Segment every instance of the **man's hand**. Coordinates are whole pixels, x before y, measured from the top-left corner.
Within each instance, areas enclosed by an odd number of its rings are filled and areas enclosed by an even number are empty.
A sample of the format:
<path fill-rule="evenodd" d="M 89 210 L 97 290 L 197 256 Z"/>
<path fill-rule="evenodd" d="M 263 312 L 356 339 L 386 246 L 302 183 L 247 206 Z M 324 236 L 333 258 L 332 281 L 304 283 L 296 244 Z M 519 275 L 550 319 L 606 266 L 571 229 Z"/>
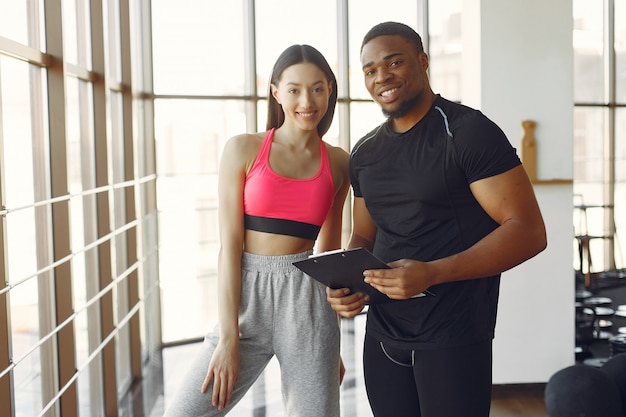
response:
<path fill-rule="evenodd" d="M 327 300 L 331 306 L 331 308 L 337 312 L 341 317 L 348 318 L 353 318 L 362 311 L 366 303 L 370 298 L 366 295 L 359 292 L 351 295 L 349 289 L 345 288 L 337 289 L 334 290 L 327 287 L 326 290 L 327 296 Z"/>
<path fill-rule="evenodd" d="M 432 279 L 433 275 L 429 268 L 427 263 L 406 259 L 403 259 L 389 263 L 391 269 L 371 270 L 364 270 L 365 282 L 385 294 L 390 298 L 400 300 L 408 299 L 417 295 L 423 292 L 433 285 Z"/>
<path fill-rule="evenodd" d="M 340 369 L 339 384 L 341 385 L 343 381 L 346 371 L 346 369 L 342 358 L 340 356 Z"/>

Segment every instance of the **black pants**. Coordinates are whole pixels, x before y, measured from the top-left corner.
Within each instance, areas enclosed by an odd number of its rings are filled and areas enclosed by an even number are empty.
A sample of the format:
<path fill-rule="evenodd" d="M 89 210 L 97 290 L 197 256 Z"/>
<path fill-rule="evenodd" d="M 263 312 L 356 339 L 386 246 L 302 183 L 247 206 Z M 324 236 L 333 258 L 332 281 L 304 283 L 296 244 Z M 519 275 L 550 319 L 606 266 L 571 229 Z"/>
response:
<path fill-rule="evenodd" d="M 363 354 L 365 383 L 368 398 L 375 417 L 488 417 L 490 412 L 492 375 L 492 340 L 472 345 L 448 349 L 417 351 L 389 348 L 366 334 Z"/>

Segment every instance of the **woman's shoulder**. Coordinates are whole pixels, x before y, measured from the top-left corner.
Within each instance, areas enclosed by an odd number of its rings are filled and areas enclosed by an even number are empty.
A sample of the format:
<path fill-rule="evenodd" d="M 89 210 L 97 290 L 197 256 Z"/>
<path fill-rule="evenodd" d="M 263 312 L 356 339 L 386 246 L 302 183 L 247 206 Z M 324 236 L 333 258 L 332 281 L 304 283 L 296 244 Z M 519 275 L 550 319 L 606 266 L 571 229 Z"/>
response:
<path fill-rule="evenodd" d="M 224 149 L 224 153 L 228 153 L 245 158 L 251 155 L 256 156 L 260 149 L 267 132 L 257 132 L 255 133 L 245 133 L 236 135 L 229 138 L 226 143 Z"/>
<path fill-rule="evenodd" d="M 335 183 L 335 187 L 338 189 L 347 187 L 349 184 L 349 168 L 350 154 L 342 148 L 338 146 L 334 146 L 324 142 L 327 148 L 331 169 Z"/>
<path fill-rule="evenodd" d="M 347 164 L 349 161 L 349 153 L 344 149 L 338 146 L 332 145 L 324 141 L 331 163 L 336 163 Z"/>
<path fill-rule="evenodd" d="M 343 148 L 342 147 L 333 145 L 325 141 L 323 141 L 329 154 L 329 155 L 334 156 L 341 158 L 348 156 L 349 158 L 349 153 Z"/>
<path fill-rule="evenodd" d="M 247 147 L 254 146 L 262 144 L 266 136 L 267 132 L 257 132 L 253 133 L 244 133 L 240 134 L 230 137 L 227 141 L 227 145 L 238 147 Z"/>

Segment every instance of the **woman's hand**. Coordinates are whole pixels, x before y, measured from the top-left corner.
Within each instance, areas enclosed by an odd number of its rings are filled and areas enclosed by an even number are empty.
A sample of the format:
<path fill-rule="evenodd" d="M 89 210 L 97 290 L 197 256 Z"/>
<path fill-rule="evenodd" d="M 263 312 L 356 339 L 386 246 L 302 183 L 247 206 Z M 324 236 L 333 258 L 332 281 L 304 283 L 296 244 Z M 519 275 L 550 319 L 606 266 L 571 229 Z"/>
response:
<path fill-rule="evenodd" d="M 240 361 L 238 345 L 230 345 L 224 344 L 220 341 L 214 353 L 201 389 L 202 394 L 207 392 L 210 384 L 213 380 L 212 405 L 221 410 L 230 404 L 234 387 L 238 377 L 240 368 Z"/>

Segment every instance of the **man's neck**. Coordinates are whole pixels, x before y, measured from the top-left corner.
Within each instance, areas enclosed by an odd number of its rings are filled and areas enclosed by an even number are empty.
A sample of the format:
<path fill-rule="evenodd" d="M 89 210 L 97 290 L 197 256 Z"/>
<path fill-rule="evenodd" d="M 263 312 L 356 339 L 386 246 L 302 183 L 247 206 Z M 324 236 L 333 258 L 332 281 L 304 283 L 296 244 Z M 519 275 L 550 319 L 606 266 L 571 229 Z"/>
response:
<path fill-rule="evenodd" d="M 437 96 L 429 89 L 427 93 L 426 91 L 422 100 L 420 100 L 408 114 L 399 118 L 392 118 L 390 121 L 390 126 L 393 131 L 399 133 L 403 133 L 409 130 L 414 126 L 427 114 L 431 107 Z"/>

